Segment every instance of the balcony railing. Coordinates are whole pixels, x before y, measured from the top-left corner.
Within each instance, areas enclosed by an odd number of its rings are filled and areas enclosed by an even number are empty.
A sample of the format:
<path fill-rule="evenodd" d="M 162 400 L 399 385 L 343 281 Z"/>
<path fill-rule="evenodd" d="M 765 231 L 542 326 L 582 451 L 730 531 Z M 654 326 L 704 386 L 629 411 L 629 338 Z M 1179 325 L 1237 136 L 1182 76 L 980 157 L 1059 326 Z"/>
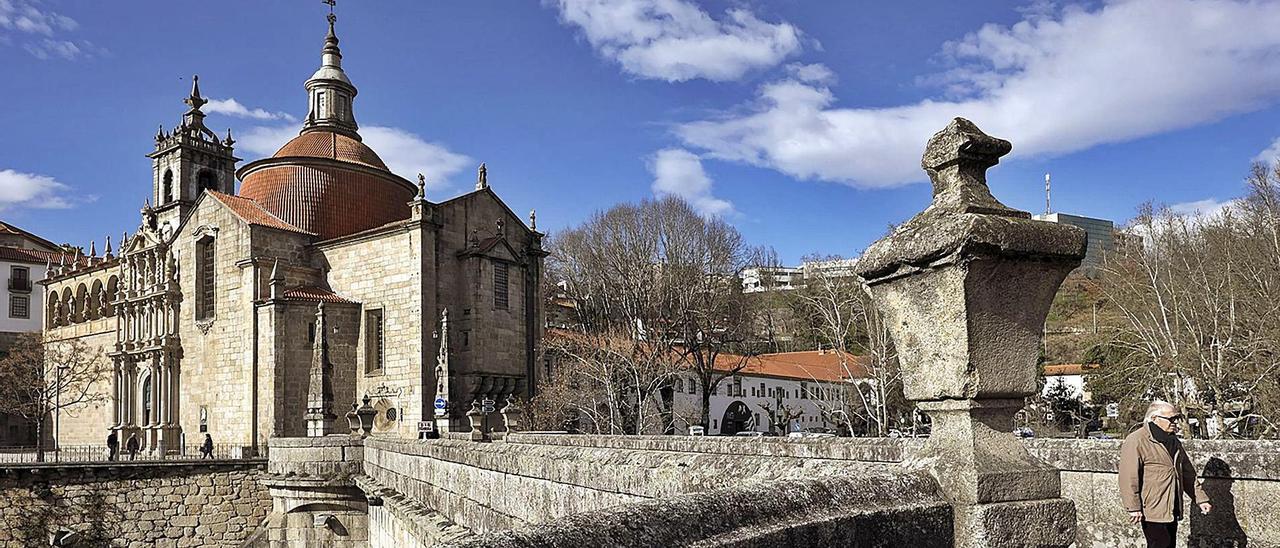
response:
<path fill-rule="evenodd" d="M 28 278 L 8 278 L 8 290 L 11 292 L 24 292 L 28 293 L 32 291 L 32 281 Z"/>

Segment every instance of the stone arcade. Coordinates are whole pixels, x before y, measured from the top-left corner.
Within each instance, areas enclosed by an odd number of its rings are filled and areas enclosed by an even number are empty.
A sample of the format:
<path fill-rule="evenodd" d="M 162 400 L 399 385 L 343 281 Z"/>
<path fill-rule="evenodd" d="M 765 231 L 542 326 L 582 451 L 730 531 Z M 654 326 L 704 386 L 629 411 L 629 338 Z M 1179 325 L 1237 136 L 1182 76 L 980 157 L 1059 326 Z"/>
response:
<path fill-rule="evenodd" d="M 528 396 L 534 388 L 534 354 L 542 324 L 537 294 L 544 255 L 540 233 L 524 224 L 495 194 L 481 165 L 474 191 L 442 202 L 429 201 L 421 174 L 416 184 L 391 172 L 375 151 L 362 142 L 353 107 L 357 91 L 344 70 L 331 13 L 320 67 L 305 83 L 309 107 L 301 132 L 274 155 L 236 168 L 232 134 L 221 137 L 205 125 L 199 81 L 195 78 L 181 123 L 155 134 L 153 189 L 142 210 L 142 225 L 113 245 L 66 264 L 51 264 L 44 315 L 47 334 L 54 340 L 78 338 L 102 350 L 112 364 L 96 390 L 109 395 L 105 408 L 63 414 L 61 444 L 101 444 L 111 430 L 123 440 L 137 434 L 148 453 L 190 453 L 208 431 L 217 443 L 254 449 L 270 438 L 347 432 L 342 416 L 350 403 L 368 396 L 377 412 L 375 432 L 416 438 L 419 421 L 431 419 L 438 380 L 434 378 L 437 349 L 447 348 L 449 405 L 443 429 L 461 428 L 472 400 Z M 438 323 L 446 307 L 453 312 L 447 345 Z"/>

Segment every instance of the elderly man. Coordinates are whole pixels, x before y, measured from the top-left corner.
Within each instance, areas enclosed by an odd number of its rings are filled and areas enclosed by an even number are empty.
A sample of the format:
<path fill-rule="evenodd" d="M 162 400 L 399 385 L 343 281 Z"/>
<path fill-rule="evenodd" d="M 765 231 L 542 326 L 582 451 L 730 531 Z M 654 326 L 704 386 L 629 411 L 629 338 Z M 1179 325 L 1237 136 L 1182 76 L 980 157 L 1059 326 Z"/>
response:
<path fill-rule="evenodd" d="M 1122 444 L 1119 468 L 1119 484 L 1121 501 L 1130 518 L 1131 523 L 1140 523 L 1149 548 L 1171 548 L 1175 546 L 1176 527 L 1183 514 L 1183 492 L 1193 498 L 1204 514 L 1211 511 L 1210 501 L 1197 479 L 1196 471 L 1176 435 L 1182 416 L 1178 407 L 1166 402 L 1156 401 L 1149 406 L 1143 426 L 1129 435 Z"/>

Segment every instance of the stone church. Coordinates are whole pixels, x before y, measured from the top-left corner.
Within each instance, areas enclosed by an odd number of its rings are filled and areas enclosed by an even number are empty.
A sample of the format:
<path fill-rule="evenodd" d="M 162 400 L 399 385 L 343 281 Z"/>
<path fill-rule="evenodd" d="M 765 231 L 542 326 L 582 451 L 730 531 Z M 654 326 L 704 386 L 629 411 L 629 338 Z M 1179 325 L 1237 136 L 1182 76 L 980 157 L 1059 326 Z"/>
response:
<path fill-rule="evenodd" d="M 420 421 L 432 420 L 437 395 L 447 400 L 445 427 L 461 428 L 474 399 L 528 398 L 534 390 L 535 353 L 543 326 L 538 292 L 545 254 L 531 213 L 528 227 L 491 189 L 481 164 L 474 191 L 441 202 L 428 199 L 421 175 L 415 183 L 391 172 L 375 151 L 362 142 L 355 116 L 356 88 L 344 70 L 332 13 L 319 67 L 305 84 L 309 108 L 299 134 L 272 156 L 237 166 L 230 131 L 223 138 L 205 126 L 199 80 L 195 80 L 180 124 L 155 134 L 152 193 L 141 210 L 142 224 L 100 255 L 92 245 L 87 255 L 52 267 L 46 282 L 45 331 L 51 340 L 79 339 L 102 351 L 104 376 L 96 389 L 101 401 L 59 414 L 61 444 L 101 444 L 111 430 L 123 440 L 137 434 L 146 452 L 175 452 L 201 443 L 207 431 L 217 443 L 256 448 L 272 437 L 348 432 L 345 413 L 366 396 L 377 411 L 375 433 L 416 438 Z"/>

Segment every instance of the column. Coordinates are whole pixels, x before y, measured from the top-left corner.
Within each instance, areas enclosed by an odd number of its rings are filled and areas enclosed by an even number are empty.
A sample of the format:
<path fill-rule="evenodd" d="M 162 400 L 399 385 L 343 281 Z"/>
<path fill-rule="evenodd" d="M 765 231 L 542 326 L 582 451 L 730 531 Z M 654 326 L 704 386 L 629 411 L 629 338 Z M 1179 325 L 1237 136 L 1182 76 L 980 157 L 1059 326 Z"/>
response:
<path fill-rule="evenodd" d="M 119 427 L 121 423 L 120 403 L 121 399 L 120 391 L 122 383 L 120 381 L 120 358 L 113 358 L 112 385 L 112 427 Z"/>

